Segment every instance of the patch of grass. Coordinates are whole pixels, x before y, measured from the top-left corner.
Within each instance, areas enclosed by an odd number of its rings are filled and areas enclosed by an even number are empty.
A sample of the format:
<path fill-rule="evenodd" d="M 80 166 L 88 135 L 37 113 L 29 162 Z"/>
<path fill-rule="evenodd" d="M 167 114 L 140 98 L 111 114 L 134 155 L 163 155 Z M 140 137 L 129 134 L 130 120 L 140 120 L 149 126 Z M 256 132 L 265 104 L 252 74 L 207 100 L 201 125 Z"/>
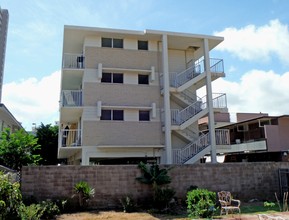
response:
<path fill-rule="evenodd" d="M 280 211 L 278 205 L 275 205 L 270 207 L 266 207 L 262 204 L 254 204 L 255 203 L 251 204 L 241 205 L 241 213 L 244 214 L 250 214 L 267 213 L 278 212 Z"/>

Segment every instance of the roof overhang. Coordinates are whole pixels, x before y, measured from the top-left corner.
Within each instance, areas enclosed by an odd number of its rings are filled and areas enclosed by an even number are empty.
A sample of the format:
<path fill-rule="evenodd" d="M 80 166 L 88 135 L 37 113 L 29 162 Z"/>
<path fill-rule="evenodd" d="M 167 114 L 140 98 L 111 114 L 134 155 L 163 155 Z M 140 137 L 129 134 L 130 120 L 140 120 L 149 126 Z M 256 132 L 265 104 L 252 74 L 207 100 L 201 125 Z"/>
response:
<path fill-rule="evenodd" d="M 209 51 L 215 47 L 225 39 L 223 37 L 195 34 L 177 32 L 173 32 L 156 30 L 149 30 L 139 31 L 118 29 L 114 29 L 93 27 L 71 26 L 65 25 L 64 30 L 63 53 L 79 53 L 83 48 L 83 44 L 86 37 L 91 36 L 89 37 L 97 36 L 113 38 L 126 38 L 142 40 L 155 41 L 162 41 L 162 38 L 165 34 L 168 38 L 168 45 L 169 49 L 187 50 L 191 49 L 196 50 L 203 47 L 203 40 L 208 38 L 209 46 Z"/>

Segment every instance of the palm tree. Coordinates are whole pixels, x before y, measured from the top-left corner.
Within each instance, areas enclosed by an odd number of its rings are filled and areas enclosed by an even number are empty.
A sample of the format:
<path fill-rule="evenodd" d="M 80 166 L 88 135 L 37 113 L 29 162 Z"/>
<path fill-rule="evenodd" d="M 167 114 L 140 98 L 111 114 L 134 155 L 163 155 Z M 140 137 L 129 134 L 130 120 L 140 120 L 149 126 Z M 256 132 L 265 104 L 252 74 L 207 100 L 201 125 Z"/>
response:
<path fill-rule="evenodd" d="M 140 182 L 145 184 L 152 185 L 152 187 L 154 195 L 154 202 L 155 200 L 157 191 L 160 186 L 168 184 L 171 182 L 171 178 L 168 174 L 169 169 L 160 169 L 158 165 L 156 164 L 154 164 L 150 166 L 148 166 L 142 162 L 141 161 L 138 165 L 138 167 L 142 172 L 142 176 L 136 178 L 136 180 L 140 181 Z"/>

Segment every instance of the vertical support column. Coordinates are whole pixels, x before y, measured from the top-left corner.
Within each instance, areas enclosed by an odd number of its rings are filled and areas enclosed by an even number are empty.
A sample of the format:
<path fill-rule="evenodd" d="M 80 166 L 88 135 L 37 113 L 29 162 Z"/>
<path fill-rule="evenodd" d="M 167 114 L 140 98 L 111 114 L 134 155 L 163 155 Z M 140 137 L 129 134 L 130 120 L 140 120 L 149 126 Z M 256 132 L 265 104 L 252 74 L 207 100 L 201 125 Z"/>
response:
<path fill-rule="evenodd" d="M 163 73 L 163 80 L 164 104 L 164 110 L 165 118 L 164 116 L 165 124 L 165 139 L 166 159 L 166 164 L 172 164 L 172 155 L 171 134 L 171 120 L 170 99 L 170 94 L 169 75 L 168 54 L 168 39 L 166 34 L 165 33 L 162 37 L 162 53 Z"/>
<path fill-rule="evenodd" d="M 207 103 L 209 123 L 209 136 L 211 147 L 211 161 L 212 163 L 216 163 L 217 162 L 216 157 L 216 148 L 215 129 L 215 124 L 213 106 L 212 90 L 210 66 L 209 47 L 208 43 L 208 39 L 204 39 L 204 66 L 206 74 L 206 81 Z"/>
<path fill-rule="evenodd" d="M 89 156 L 88 148 L 86 147 L 82 147 L 81 161 L 81 165 L 89 165 L 90 156 L 89 158 L 88 154 Z"/>

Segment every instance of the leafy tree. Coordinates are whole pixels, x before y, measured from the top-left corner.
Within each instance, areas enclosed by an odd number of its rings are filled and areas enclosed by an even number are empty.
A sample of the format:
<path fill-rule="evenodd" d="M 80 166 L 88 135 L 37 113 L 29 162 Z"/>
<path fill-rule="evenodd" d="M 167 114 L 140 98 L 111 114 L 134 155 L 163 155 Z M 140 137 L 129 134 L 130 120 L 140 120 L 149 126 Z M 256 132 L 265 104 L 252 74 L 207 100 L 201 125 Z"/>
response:
<path fill-rule="evenodd" d="M 6 128 L 2 133 L 0 141 L 0 161 L 3 165 L 15 170 L 21 170 L 22 166 L 34 164 L 38 164 L 39 160 L 41 159 L 40 155 L 36 154 L 35 151 L 40 147 L 37 143 L 37 139 L 33 135 L 29 134 L 23 129 L 21 129 L 13 133 L 10 132 L 10 129 Z"/>
<path fill-rule="evenodd" d="M 54 165 L 58 163 L 60 161 L 57 159 L 58 145 L 58 126 L 51 126 L 51 124 L 44 125 L 42 122 L 41 124 L 37 129 L 36 136 L 38 140 L 38 144 L 42 147 L 37 151 L 43 159 L 40 162 L 40 164 L 45 165 Z"/>

